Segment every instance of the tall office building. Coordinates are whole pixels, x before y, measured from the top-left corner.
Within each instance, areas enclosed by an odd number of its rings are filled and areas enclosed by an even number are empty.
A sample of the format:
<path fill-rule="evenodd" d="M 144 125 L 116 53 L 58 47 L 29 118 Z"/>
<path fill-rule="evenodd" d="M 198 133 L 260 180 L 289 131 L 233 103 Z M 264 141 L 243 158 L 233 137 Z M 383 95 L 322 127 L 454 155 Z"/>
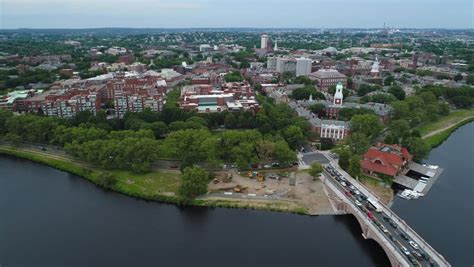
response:
<path fill-rule="evenodd" d="M 262 34 L 261 37 L 261 49 L 266 49 L 268 48 L 267 44 L 268 46 L 269 36 L 266 34 Z"/>
<path fill-rule="evenodd" d="M 312 65 L 312 60 L 308 58 L 301 57 L 296 59 L 296 76 L 308 75 L 311 73 Z"/>

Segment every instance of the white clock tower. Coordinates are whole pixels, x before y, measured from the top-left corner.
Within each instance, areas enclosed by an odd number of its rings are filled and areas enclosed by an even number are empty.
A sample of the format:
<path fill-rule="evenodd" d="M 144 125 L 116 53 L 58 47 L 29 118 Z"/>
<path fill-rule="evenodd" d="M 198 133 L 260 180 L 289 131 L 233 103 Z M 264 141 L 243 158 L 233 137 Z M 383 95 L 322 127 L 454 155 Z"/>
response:
<path fill-rule="evenodd" d="M 333 104 L 336 106 L 342 106 L 343 100 L 343 86 L 341 82 L 339 82 L 336 87 L 336 91 L 334 95 L 334 100 Z"/>

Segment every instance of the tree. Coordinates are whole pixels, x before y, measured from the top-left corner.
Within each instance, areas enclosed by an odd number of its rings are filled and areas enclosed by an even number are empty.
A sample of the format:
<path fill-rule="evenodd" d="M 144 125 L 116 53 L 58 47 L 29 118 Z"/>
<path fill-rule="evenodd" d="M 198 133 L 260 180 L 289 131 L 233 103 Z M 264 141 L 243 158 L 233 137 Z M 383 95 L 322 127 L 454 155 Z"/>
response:
<path fill-rule="evenodd" d="M 2 109 L 0 109 L 0 137 L 3 135 L 7 132 L 7 122 L 12 116 L 13 118 L 13 113 Z"/>
<path fill-rule="evenodd" d="M 311 94 L 314 100 L 315 99 L 320 99 L 324 100 L 325 98 L 325 96 L 320 92 L 315 89 L 315 87 L 310 85 L 311 86 L 306 86 L 302 88 L 298 88 L 294 90 L 290 96 L 292 98 L 296 100 L 304 100 L 302 99 L 308 100 Z"/>
<path fill-rule="evenodd" d="M 207 172 L 203 168 L 196 166 L 191 166 L 193 167 L 188 167 L 184 169 L 182 177 L 182 182 L 178 190 L 178 195 L 186 199 L 190 199 L 194 198 L 199 195 L 205 194 L 207 191 L 207 187 L 209 180 L 209 176 Z"/>
<path fill-rule="evenodd" d="M 472 98 L 465 96 L 460 95 L 452 98 L 451 100 L 456 107 L 461 108 L 470 108 L 473 104 L 473 98 L 471 97 Z"/>
<path fill-rule="evenodd" d="M 453 78 L 456 82 L 458 82 L 462 80 L 463 78 L 464 77 L 460 74 L 456 74 Z"/>
<path fill-rule="evenodd" d="M 97 181 L 98 185 L 103 186 L 103 187 L 108 189 L 112 188 L 115 184 L 116 182 L 116 178 L 109 172 L 105 172 L 100 174 Z"/>
<path fill-rule="evenodd" d="M 240 73 L 241 72 L 235 71 L 228 73 L 224 75 L 224 78 L 226 82 L 239 82 L 243 81 L 243 79 Z"/>
<path fill-rule="evenodd" d="M 351 151 L 350 150 L 346 148 L 341 148 L 343 149 L 339 149 L 336 153 L 338 153 L 339 157 L 339 161 L 338 162 L 340 167 L 344 170 L 348 170 L 349 165 L 349 161 L 352 155 Z"/>
<path fill-rule="evenodd" d="M 361 173 L 361 157 L 357 155 L 354 155 L 350 158 L 349 163 L 348 172 L 352 177 L 356 178 L 360 177 Z"/>
<path fill-rule="evenodd" d="M 256 162 L 257 160 L 254 146 L 250 143 L 248 142 L 244 142 L 237 146 L 236 146 L 232 149 L 232 153 L 234 156 L 236 163 L 240 170 L 241 169 L 248 169 L 250 165 Z"/>
<path fill-rule="evenodd" d="M 374 114 L 376 113 L 372 110 L 364 108 L 341 108 L 339 114 L 339 120 L 349 121 L 355 115 Z"/>
<path fill-rule="evenodd" d="M 370 145 L 370 141 L 368 137 L 363 133 L 359 132 L 355 132 L 348 138 L 348 142 L 349 146 L 351 149 L 352 153 L 357 154 L 361 154 L 365 152 L 366 152 Z"/>
<path fill-rule="evenodd" d="M 319 114 L 321 113 L 325 110 L 326 106 L 322 103 L 317 103 L 312 105 L 308 108 L 315 114 Z"/>
<path fill-rule="evenodd" d="M 311 169 L 310 167 L 309 173 L 313 178 L 313 180 L 318 177 L 322 173 L 323 169 L 320 163 L 314 162 L 316 163 L 311 164 Z"/>
<path fill-rule="evenodd" d="M 357 90 L 357 95 L 360 96 L 364 96 L 369 93 L 381 89 L 377 86 L 372 86 L 368 84 L 361 84 Z"/>
<path fill-rule="evenodd" d="M 399 100 L 404 100 L 406 95 L 405 92 L 400 86 L 396 85 L 395 86 L 391 86 L 387 92 L 393 95 Z"/>
<path fill-rule="evenodd" d="M 407 148 L 409 152 L 413 154 L 414 156 L 414 160 L 418 162 L 419 162 L 428 155 L 430 148 L 424 141 L 421 137 L 417 137 L 411 136 L 405 140 L 403 146 Z"/>
<path fill-rule="evenodd" d="M 284 165 L 289 165 L 297 159 L 296 152 L 290 148 L 286 142 L 282 140 L 278 141 L 276 141 L 274 145 L 274 153 L 273 158 L 281 164 Z"/>
<path fill-rule="evenodd" d="M 394 82 L 395 81 L 394 77 L 390 75 L 391 76 L 386 77 L 384 81 L 384 85 L 387 86 L 391 86 Z"/>
<path fill-rule="evenodd" d="M 297 148 L 304 143 L 306 139 L 301 129 L 297 126 L 292 125 L 287 128 L 283 131 L 283 136 L 291 148 L 295 149 Z"/>
<path fill-rule="evenodd" d="M 472 85 L 474 85 L 474 74 L 469 74 L 466 80 L 466 83 Z"/>
<path fill-rule="evenodd" d="M 391 134 L 392 138 L 392 142 L 397 143 L 399 143 L 401 138 L 407 136 L 410 132 L 411 127 L 408 121 L 404 119 L 399 119 L 391 122 L 388 128 Z"/>
<path fill-rule="evenodd" d="M 332 138 L 320 138 L 321 145 L 320 149 L 323 150 L 329 150 L 333 148 L 334 146 L 334 142 Z"/>
<path fill-rule="evenodd" d="M 18 135 L 13 133 L 7 133 L 4 138 L 7 141 L 11 143 L 14 147 L 18 147 L 21 144 L 22 140 L 21 136 Z"/>
<path fill-rule="evenodd" d="M 394 119 L 399 119 L 406 118 L 409 116 L 410 112 L 410 108 L 407 102 L 401 101 L 396 101 L 391 103 L 393 109 Z"/>
<path fill-rule="evenodd" d="M 357 115 L 353 116 L 350 122 L 351 128 L 352 133 L 359 132 L 365 134 L 366 136 L 372 140 L 379 135 L 379 134 L 383 128 L 383 127 L 379 120 L 378 116 L 370 114 L 367 114 L 363 115 Z"/>

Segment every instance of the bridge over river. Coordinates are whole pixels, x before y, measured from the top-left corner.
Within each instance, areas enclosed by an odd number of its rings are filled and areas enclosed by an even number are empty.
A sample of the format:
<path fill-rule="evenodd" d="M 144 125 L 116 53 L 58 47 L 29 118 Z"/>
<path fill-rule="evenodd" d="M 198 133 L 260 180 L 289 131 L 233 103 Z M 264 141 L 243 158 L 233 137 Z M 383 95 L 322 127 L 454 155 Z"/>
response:
<path fill-rule="evenodd" d="M 349 213 L 355 216 L 361 227 L 363 237 L 367 239 L 373 239 L 383 248 L 393 266 L 451 266 L 444 257 L 433 248 L 388 207 L 384 204 L 364 186 L 341 169 L 329 159 L 330 163 L 325 165 L 322 177 L 322 180 L 329 190 L 330 199 L 336 204 L 337 209 L 343 213 Z"/>

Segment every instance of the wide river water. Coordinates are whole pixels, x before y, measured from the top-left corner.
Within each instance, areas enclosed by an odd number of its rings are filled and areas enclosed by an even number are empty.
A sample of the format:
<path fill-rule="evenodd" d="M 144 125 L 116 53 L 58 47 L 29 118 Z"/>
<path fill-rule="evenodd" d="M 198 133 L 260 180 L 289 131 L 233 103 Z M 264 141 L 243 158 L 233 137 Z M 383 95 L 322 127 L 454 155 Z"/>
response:
<path fill-rule="evenodd" d="M 350 215 L 344 216 L 324 216 L 314 217 L 263 211 L 211 208 L 181 208 L 176 206 L 138 200 L 103 190 L 79 177 L 32 162 L 7 156 L 0 155 L 0 267 L 33 266 L 300 266 L 389 266 L 389 261 L 383 251 L 375 242 L 364 240 L 356 219 Z M 393 208 L 403 218 L 423 237 L 455 266 L 474 266 L 474 234 L 473 187 L 474 171 L 474 122 L 459 129 L 442 145 L 431 152 L 428 162 L 442 166 L 445 170 L 426 197 L 409 201 L 396 198 Z"/>

